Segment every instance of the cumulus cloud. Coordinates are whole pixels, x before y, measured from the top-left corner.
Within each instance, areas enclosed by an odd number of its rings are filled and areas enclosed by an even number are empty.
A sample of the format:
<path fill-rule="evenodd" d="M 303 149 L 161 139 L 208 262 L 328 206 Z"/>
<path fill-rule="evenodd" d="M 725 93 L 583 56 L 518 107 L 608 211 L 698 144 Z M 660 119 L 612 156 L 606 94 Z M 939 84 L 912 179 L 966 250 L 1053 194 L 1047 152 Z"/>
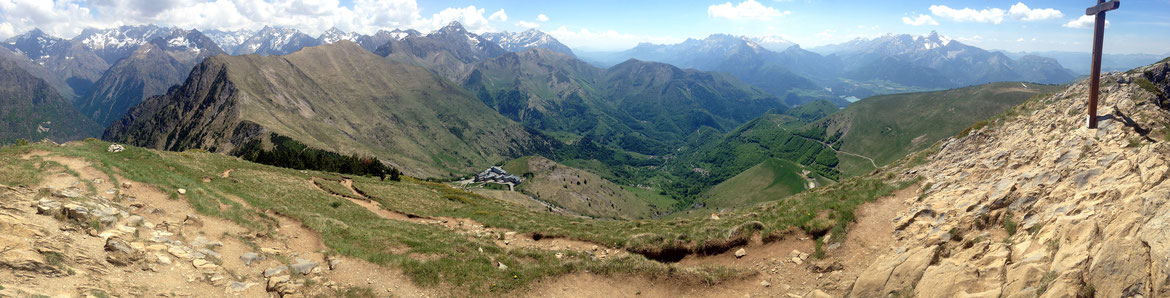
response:
<path fill-rule="evenodd" d="M 473 5 L 462 8 L 447 8 L 435 14 L 429 19 L 430 23 L 429 29 L 441 28 L 452 22 L 457 21 L 461 23 L 468 31 L 479 33 L 496 30 L 491 25 L 489 20 L 483 16 L 485 10 L 481 8 L 477 8 Z"/>
<path fill-rule="evenodd" d="M 546 15 L 542 14 L 540 14 L 537 16 L 537 20 L 542 21 L 540 22 L 545 22 L 549 20 L 549 19 Z"/>
<path fill-rule="evenodd" d="M 729 2 L 721 4 L 712 5 L 708 7 L 708 16 L 714 18 L 722 18 L 734 20 L 756 20 L 767 21 L 777 17 L 781 17 L 792 13 L 789 11 L 781 11 L 775 8 L 766 6 L 754 0 L 747 0 L 736 4 Z"/>
<path fill-rule="evenodd" d="M 504 9 L 500 9 L 500 10 L 494 13 L 489 16 L 489 20 L 494 21 L 500 21 L 502 22 L 507 21 L 508 17 Z"/>
<path fill-rule="evenodd" d="M 931 25 L 938 25 L 940 24 L 931 17 L 930 15 L 921 14 L 914 18 L 906 17 L 902 17 L 902 22 L 906 24 L 914 26 Z M 859 28 L 863 28 L 860 25 Z"/>
<path fill-rule="evenodd" d="M 1003 20 L 1006 13 L 1003 9 L 995 8 L 976 10 L 970 8 L 956 9 L 951 8 L 945 5 L 932 5 L 929 9 L 935 16 L 959 22 L 975 22 L 1000 24 Z"/>
<path fill-rule="evenodd" d="M 575 49 L 579 48 L 593 50 L 614 50 L 627 49 L 635 46 L 639 43 L 644 42 L 667 44 L 682 42 L 682 39 L 670 37 L 650 36 L 644 36 L 624 33 L 620 33 L 614 30 L 602 31 L 593 31 L 583 28 L 575 31 L 562 26 L 555 30 L 546 32 L 556 38 L 563 43 Z"/>
<path fill-rule="evenodd" d="M 1053 19 L 1058 19 L 1064 16 L 1062 12 L 1058 10 L 1050 8 L 1040 9 L 1031 9 L 1022 2 L 1018 2 L 1018 3 L 1010 7 L 1009 12 L 1013 18 L 1025 21 L 1035 21 Z"/>
<path fill-rule="evenodd" d="M 440 28 L 452 21 L 460 21 L 472 32 L 496 31 L 493 25 L 507 22 L 507 14 L 501 9 L 485 16 L 486 9 L 473 6 L 444 9 L 425 18 L 416 0 L 352 0 L 352 8 L 341 4 L 338 0 L 54 0 L 0 0 L 0 40 L 38 27 L 51 35 L 68 38 L 78 34 L 87 27 L 108 28 L 124 25 L 153 24 L 186 28 L 233 30 L 244 29 L 258 29 L 266 25 L 296 28 L 311 35 L 316 35 L 332 27 L 347 31 L 371 34 L 381 29 L 414 29 L 426 32 Z"/>
<path fill-rule="evenodd" d="M 1078 18 L 1071 20 L 1067 23 L 1062 25 L 1063 27 L 1079 29 L 1092 29 L 1095 24 L 1095 17 L 1088 15 L 1083 15 Z M 1106 20 L 1105 25 L 1106 29 L 1110 27 L 1110 22 Z"/>
<path fill-rule="evenodd" d="M 536 23 L 524 21 L 518 21 L 515 25 L 526 28 L 530 29 L 539 27 L 541 25 Z"/>

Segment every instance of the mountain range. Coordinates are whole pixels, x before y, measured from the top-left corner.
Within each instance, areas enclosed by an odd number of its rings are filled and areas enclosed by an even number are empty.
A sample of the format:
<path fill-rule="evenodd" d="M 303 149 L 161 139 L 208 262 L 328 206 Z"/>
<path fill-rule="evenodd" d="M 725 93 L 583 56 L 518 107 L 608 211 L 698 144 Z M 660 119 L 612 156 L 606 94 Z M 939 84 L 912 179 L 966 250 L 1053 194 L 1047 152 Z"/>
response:
<path fill-rule="evenodd" d="M 498 44 L 507 51 L 517 52 L 535 48 L 540 48 L 547 49 L 569 55 L 574 56 L 572 50 L 567 46 L 561 43 L 550 35 L 541 31 L 534 29 L 529 29 L 522 32 L 511 32 L 485 33 L 481 35 L 491 41 Z"/>
<path fill-rule="evenodd" d="M 283 136 L 312 147 L 336 152 L 365 154 L 382 158 L 412 175 L 435 176 L 474 171 L 502 158 L 549 152 L 554 143 L 493 111 L 457 85 L 424 69 L 379 57 L 348 41 L 341 41 L 331 44 L 308 48 L 286 56 L 214 56 L 197 65 L 183 84 L 168 91 L 166 95 L 150 97 L 108 128 L 103 138 L 144 147 L 172 150 L 199 149 L 226 153 L 253 141 L 265 142 L 275 136 Z"/>
<path fill-rule="evenodd" d="M 681 43 L 664 45 L 644 43 L 626 51 L 606 53 L 587 53 L 585 59 L 601 66 L 608 66 L 630 58 L 668 63 L 682 67 L 726 72 L 776 95 L 791 97 L 790 103 L 798 104 L 818 99 L 826 99 L 843 106 L 849 104 L 842 99 L 850 96 L 862 98 L 874 95 L 896 92 L 945 89 L 1001 81 L 1023 81 L 1045 83 L 1066 83 L 1076 76 L 1054 59 L 1028 55 L 1012 59 L 1002 53 L 988 51 L 953 40 L 933 32 L 924 36 L 890 34 L 872 39 L 859 38 L 845 43 L 818 47 L 810 51 L 775 37 L 750 37 L 714 34 L 702 39 L 689 39 Z"/>
<path fill-rule="evenodd" d="M 132 54 L 119 60 L 96 81 L 90 93 L 78 99 L 75 104 L 81 112 L 103 125 L 108 125 L 123 116 L 127 110 L 139 103 L 148 96 L 162 94 L 173 85 L 181 83 L 194 65 L 209 57 L 226 53 L 215 42 L 197 30 L 174 29 L 169 35 L 154 38 L 148 43 L 138 47 Z"/>
<path fill-rule="evenodd" d="M 97 136 L 101 127 L 77 111 L 68 100 L 61 96 L 46 82 L 32 75 L 17 65 L 11 57 L 0 57 L 0 143 L 7 144 L 20 139 L 31 141 L 38 141 L 45 139 L 61 142 Z"/>

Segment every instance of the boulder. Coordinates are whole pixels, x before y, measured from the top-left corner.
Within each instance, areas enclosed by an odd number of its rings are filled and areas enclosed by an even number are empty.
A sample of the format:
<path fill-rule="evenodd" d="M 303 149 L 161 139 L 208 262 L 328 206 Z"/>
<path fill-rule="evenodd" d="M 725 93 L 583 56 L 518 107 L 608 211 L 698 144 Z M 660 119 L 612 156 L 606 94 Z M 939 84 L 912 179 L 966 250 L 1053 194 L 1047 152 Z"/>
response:
<path fill-rule="evenodd" d="M 1133 270 L 1148 268 L 1151 262 L 1147 247 L 1138 239 L 1111 239 L 1103 242 L 1103 246 L 1096 255 L 1092 258 L 1093 262 L 1087 276 L 1089 283 L 1093 285 L 1097 292 L 1110 296 L 1119 294 L 1123 297 L 1134 297 L 1142 295 L 1149 296 L 1148 284 L 1149 276 L 1145 270 Z"/>
<path fill-rule="evenodd" d="M 246 266 L 250 266 L 255 262 L 266 259 L 263 255 L 258 254 L 254 252 L 246 252 L 240 255 L 240 259 Z"/>
<path fill-rule="evenodd" d="M 66 217 L 70 219 L 76 220 L 82 222 L 87 222 L 91 215 L 90 209 L 84 206 L 78 204 L 72 203 L 68 203 L 63 206 L 63 211 Z"/>
<path fill-rule="evenodd" d="M 37 214 L 46 215 L 54 215 L 62 213 L 62 203 L 54 200 L 48 199 L 40 199 L 36 205 L 37 210 Z"/>
<path fill-rule="evenodd" d="M 263 273 L 264 278 L 265 277 L 271 277 L 285 272 L 289 269 L 287 268 L 289 267 L 281 265 L 283 266 L 279 266 L 271 268 L 266 269 Z"/>
<path fill-rule="evenodd" d="M 317 267 L 318 264 L 310 260 L 305 259 L 301 258 L 297 258 L 294 263 L 290 267 L 292 272 L 298 274 L 307 275 L 311 273 L 313 269 Z"/>
<path fill-rule="evenodd" d="M 807 298 L 830 298 L 834 297 L 818 289 L 810 292 L 804 296 L 802 297 Z"/>
<path fill-rule="evenodd" d="M 192 265 L 197 269 L 204 270 L 212 270 L 217 268 L 220 267 L 216 264 L 204 259 L 195 259 L 192 261 Z"/>
<path fill-rule="evenodd" d="M 125 150 L 124 146 L 119 144 L 112 144 L 107 148 L 107 152 L 112 153 L 116 153 L 121 152 Z"/>
<path fill-rule="evenodd" d="M 741 258 L 747 255 L 745 248 L 741 248 L 737 250 L 736 250 L 734 254 L 736 258 Z"/>
<path fill-rule="evenodd" d="M 107 239 L 104 248 L 107 254 L 106 259 L 110 264 L 120 266 L 127 266 L 144 258 L 142 252 L 134 248 L 128 243 L 117 237 L 111 237 Z"/>

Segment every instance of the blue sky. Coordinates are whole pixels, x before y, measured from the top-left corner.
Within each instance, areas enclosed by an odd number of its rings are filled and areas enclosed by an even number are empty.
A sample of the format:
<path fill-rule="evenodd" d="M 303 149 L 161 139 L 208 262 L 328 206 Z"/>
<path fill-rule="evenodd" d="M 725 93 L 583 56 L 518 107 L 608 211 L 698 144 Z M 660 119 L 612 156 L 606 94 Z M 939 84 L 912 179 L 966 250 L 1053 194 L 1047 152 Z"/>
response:
<path fill-rule="evenodd" d="M 773 35 L 810 47 L 887 34 L 927 34 L 933 30 L 959 41 L 984 48 L 1017 51 L 1088 51 L 1091 40 L 1091 22 L 1077 21 L 1094 1 L 856 1 L 825 0 L 637 1 L 599 0 L 595 1 L 341 0 L 0 0 L 0 39 L 36 28 L 63 37 L 75 36 L 85 27 L 106 27 L 149 23 L 200 29 L 257 29 L 265 25 L 295 27 L 314 36 L 331 27 L 368 34 L 380 29 L 409 28 L 429 32 L 451 21 L 460 21 L 472 31 L 521 31 L 531 27 L 550 33 L 578 51 L 623 50 L 640 42 L 673 43 L 717 33 L 754 36 Z M 1122 0 L 1122 9 L 1108 13 L 1106 52 L 1170 54 L 1170 0 Z"/>
<path fill-rule="evenodd" d="M 859 37 L 871 37 L 889 33 L 927 34 L 932 30 L 967 43 L 986 48 L 1019 51 L 1089 51 L 1092 30 L 1088 28 L 1071 28 L 1065 25 L 1083 15 L 1085 8 L 1096 3 L 1092 1 L 859 1 L 805 0 L 780 1 L 758 0 L 757 4 L 790 14 L 766 18 L 739 18 L 715 17 L 709 14 L 710 6 L 722 4 L 740 5 L 745 1 L 552 1 L 431 1 L 419 3 L 424 10 L 472 5 L 490 10 L 504 8 L 512 20 L 521 20 L 540 23 L 539 29 L 550 32 L 563 27 L 572 33 L 584 29 L 594 32 L 613 31 L 652 40 L 682 40 L 686 38 L 700 38 L 713 33 L 728 33 L 736 35 L 779 35 L 807 47 L 840 42 Z M 1121 9 L 1108 14 L 1107 51 L 1120 53 L 1170 53 L 1170 0 L 1125 0 Z M 1043 19 L 1026 20 L 1011 16 L 1011 6 L 1022 3 L 1031 9 L 1055 9 L 1062 16 Z M 993 16 L 997 8 L 1005 14 L 997 23 L 994 17 L 982 20 L 957 18 L 952 14 L 933 14 L 931 6 L 945 6 L 955 10 L 972 9 L 981 14 Z M 903 22 L 903 17 L 916 18 L 924 14 L 934 21 L 916 26 Z M 599 41 L 597 46 L 578 44 L 577 48 L 613 48 Z M 548 22 L 534 21 L 539 13 L 548 16 Z M 500 26 L 508 30 L 522 30 L 516 26 Z"/>

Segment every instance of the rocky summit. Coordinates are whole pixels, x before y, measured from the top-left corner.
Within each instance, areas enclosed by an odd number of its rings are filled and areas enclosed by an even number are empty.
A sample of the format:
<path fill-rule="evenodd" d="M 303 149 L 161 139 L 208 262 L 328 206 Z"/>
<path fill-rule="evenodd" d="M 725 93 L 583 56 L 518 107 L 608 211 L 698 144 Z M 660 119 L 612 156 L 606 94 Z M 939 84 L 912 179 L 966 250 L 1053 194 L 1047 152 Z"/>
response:
<path fill-rule="evenodd" d="M 896 221 L 895 244 L 860 275 L 849 294 L 856 297 L 876 297 L 900 293 L 924 297 L 1162 297 L 1170 295 L 1170 236 L 1165 228 L 1170 227 L 1170 188 L 1167 159 L 1170 155 L 1166 123 L 1170 122 L 1166 93 L 1170 86 L 1170 64 L 1163 63 L 1125 73 L 1103 75 L 1100 129 L 1085 129 L 1084 110 L 1087 101 L 1087 80 L 1046 98 L 1025 104 L 1000 125 L 971 130 L 967 136 L 945 140 L 925 164 L 908 170 L 903 174 L 923 176 L 922 194 L 910 202 L 912 207 L 891 220 Z"/>

